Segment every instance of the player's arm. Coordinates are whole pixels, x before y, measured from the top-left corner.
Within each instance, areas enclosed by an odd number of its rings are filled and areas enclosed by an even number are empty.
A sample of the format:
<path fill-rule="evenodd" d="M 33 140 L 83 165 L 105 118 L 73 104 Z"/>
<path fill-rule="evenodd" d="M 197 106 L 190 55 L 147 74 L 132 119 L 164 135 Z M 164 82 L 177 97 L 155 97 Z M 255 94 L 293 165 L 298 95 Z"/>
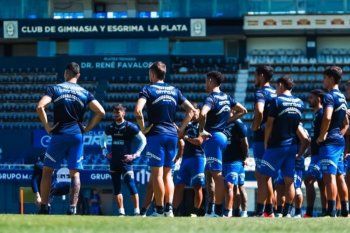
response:
<path fill-rule="evenodd" d="M 238 103 L 237 102 L 235 106 L 231 108 L 231 112 L 233 113 L 232 117 L 230 117 L 229 122 L 235 121 L 236 120 L 240 118 L 247 113 L 247 110 L 242 104 Z"/>
<path fill-rule="evenodd" d="M 210 133 L 206 132 L 204 129 L 206 122 L 207 115 L 211 108 L 211 107 L 205 104 L 201 110 L 199 117 L 199 132 L 200 136 L 209 137 L 211 136 Z"/>
<path fill-rule="evenodd" d="M 274 119 L 276 118 L 269 116 L 271 117 L 268 117 L 265 128 L 264 137 L 264 144 L 266 150 L 268 143 L 268 142 L 271 136 L 273 125 Z"/>
<path fill-rule="evenodd" d="M 263 119 L 263 114 L 265 103 L 263 102 L 258 102 L 255 104 L 254 111 L 254 115 L 252 124 L 251 128 L 253 131 L 257 131 L 259 128 Z"/>
<path fill-rule="evenodd" d="M 146 128 L 145 125 L 144 119 L 143 110 L 147 101 L 145 98 L 139 98 L 135 107 L 134 113 L 136 120 L 136 121 L 142 132 L 142 133 L 146 135 L 150 130 L 153 126 L 154 125 L 150 125 L 150 126 Z"/>
<path fill-rule="evenodd" d="M 40 100 L 38 103 L 36 110 L 36 111 L 38 115 L 40 120 L 44 127 L 48 134 L 49 133 L 57 126 L 57 124 L 54 126 L 50 126 L 45 109 L 47 106 L 47 105 L 51 103 L 52 99 L 50 96 L 46 95 L 44 95 Z"/>
<path fill-rule="evenodd" d="M 142 132 L 140 131 L 134 136 L 133 140 L 137 141 L 136 142 L 136 152 L 133 154 L 124 155 L 124 161 L 126 162 L 130 162 L 139 157 L 146 146 L 147 142 L 146 138 Z"/>
<path fill-rule="evenodd" d="M 349 120 L 347 116 L 347 114 L 344 119 L 341 131 L 341 133 L 344 137 L 345 136 L 349 128 Z"/>
<path fill-rule="evenodd" d="M 178 149 L 177 154 L 174 161 L 176 163 L 183 155 L 184 151 L 185 143 L 184 139 L 179 139 L 178 142 Z"/>
<path fill-rule="evenodd" d="M 250 156 L 248 156 L 249 148 L 248 138 L 246 137 L 244 138 L 242 138 L 241 141 L 241 146 L 244 156 L 245 160 L 246 159 Z"/>
<path fill-rule="evenodd" d="M 84 132 L 87 132 L 91 130 L 102 120 L 105 115 L 105 111 L 101 104 L 96 100 L 92 100 L 88 105 L 89 109 L 93 112 L 94 112 L 94 116 L 92 118 L 88 123 L 86 127 L 84 128 Z"/>
<path fill-rule="evenodd" d="M 324 111 L 324 112 L 321 124 L 320 134 L 316 141 L 317 143 L 321 143 L 321 142 L 325 141 L 330 124 L 332 115 L 333 113 L 333 107 L 326 107 Z"/>
<path fill-rule="evenodd" d="M 300 142 L 299 150 L 297 156 L 297 158 L 301 158 L 299 157 L 303 156 L 310 144 L 310 140 L 309 136 L 307 132 L 302 126 L 303 125 L 299 125 L 296 132 Z"/>
<path fill-rule="evenodd" d="M 185 118 L 183 120 L 180 127 L 179 126 L 178 133 L 179 138 L 183 138 L 185 130 L 189 123 L 193 117 L 193 114 L 194 116 L 196 110 L 192 104 L 187 100 L 185 100 L 181 105 L 181 106 L 186 112 Z"/>

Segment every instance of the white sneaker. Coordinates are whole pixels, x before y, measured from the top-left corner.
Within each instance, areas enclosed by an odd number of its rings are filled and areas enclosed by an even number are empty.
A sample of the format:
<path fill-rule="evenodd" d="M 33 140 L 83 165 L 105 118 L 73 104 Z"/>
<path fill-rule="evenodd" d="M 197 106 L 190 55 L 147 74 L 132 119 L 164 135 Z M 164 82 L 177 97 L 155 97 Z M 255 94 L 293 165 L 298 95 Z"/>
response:
<path fill-rule="evenodd" d="M 295 215 L 294 218 L 302 218 L 301 214 L 297 214 L 299 215 Z"/>
<path fill-rule="evenodd" d="M 192 218 L 194 218 L 199 217 L 195 214 L 191 214 L 190 217 Z"/>
<path fill-rule="evenodd" d="M 171 210 L 167 211 L 169 212 L 164 212 L 164 216 L 167 217 L 174 217 L 173 211 Z"/>
<path fill-rule="evenodd" d="M 291 218 L 292 217 L 291 214 L 288 214 L 284 217 L 287 218 Z"/>
<path fill-rule="evenodd" d="M 282 218 L 283 217 L 282 213 L 278 213 L 274 215 L 276 216 L 274 217 L 278 218 Z"/>
<path fill-rule="evenodd" d="M 242 211 L 241 214 L 242 219 L 243 218 L 247 218 L 248 216 L 247 211 Z"/>

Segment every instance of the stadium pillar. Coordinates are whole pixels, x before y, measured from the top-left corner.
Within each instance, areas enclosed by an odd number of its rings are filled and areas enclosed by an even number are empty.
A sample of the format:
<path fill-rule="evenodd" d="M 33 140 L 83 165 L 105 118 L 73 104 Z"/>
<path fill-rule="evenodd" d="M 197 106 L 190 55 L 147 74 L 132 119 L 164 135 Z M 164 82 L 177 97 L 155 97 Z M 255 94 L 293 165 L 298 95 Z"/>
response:
<path fill-rule="evenodd" d="M 317 40 L 316 36 L 312 35 L 311 36 L 307 36 L 306 43 L 306 54 L 307 58 L 313 58 L 317 57 Z"/>

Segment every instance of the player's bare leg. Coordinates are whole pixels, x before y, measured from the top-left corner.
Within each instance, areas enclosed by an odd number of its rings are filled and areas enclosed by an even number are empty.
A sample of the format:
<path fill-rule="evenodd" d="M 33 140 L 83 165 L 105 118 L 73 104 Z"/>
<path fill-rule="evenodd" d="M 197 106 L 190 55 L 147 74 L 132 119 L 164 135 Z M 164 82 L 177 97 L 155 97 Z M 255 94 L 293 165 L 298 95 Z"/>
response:
<path fill-rule="evenodd" d="M 263 182 L 261 182 L 260 187 L 260 188 L 258 191 L 260 199 L 260 201 L 262 200 L 266 200 L 265 211 L 266 217 L 272 217 L 273 215 L 273 210 L 274 196 L 274 192 L 272 182 L 272 178 L 264 175 L 262 175 L 262 178 Z M 264 205 L 260 202 L 258 202 L 258 205 Z M 261 215 L 261 213 L 257 213 L 260 215 Z M 258 211 L 261 212 L 261 210 Z"/>
<path fill-rule="evenodd" d="M 215 184 L 210 171 L 206 171 L 205 173 L 206 183 L 205 181 L 206 186 L 207 200 L 207 205 L 206 216 L 210 216 L 213 212 L 215 200 L 214 192 L 215 194 Z"/>
<path fill-rule="evenodd" d="M 203 190 L 201 185 L 197 185 L 193 187 L 195 193 L 194 202 L 194 214 L 198 216 L 199 215 L 199 211 L 201 207 L 203 200 Z"/>
<path fill-rule="evenodd" d="M 215 185 L 215 194 L 214 192 L 215 200 L 215 214 L 221 216 L 222 214 L 222 210 L 225 192 L 223 191 L 225 190 L 224 183 L 224 179 L 221 172 L 212 171 L 211 174 L 213 178 Z"/>
<path fill-rule="evenodd" d="M 245 185 L 240 185 L 239 188 L 240 198 L 241 212 L 242 210 L 241 215 L 241 217 L 248 217 L 247 210 L 247 205 L 248 199 L 246 190 L 244 186 Z"/>
<path fill-rule="evenodd" d="M 318 185 L 320 192 L 321 201 L 322 209 L 322 214 L 325 214 L 326 213 L 327 205 L 327 198 L 325 186 L 323 180 L 318 180 L 317 183 L 318 181 Z"/>
<path fill-rule="evenodd" d="M 165 190 L 163 178 L 163 167 L 152 167 L 152 181 L 154 193 L 154 196 L 156 205 L 156 209 L 158 214 L 163 214 L 164 212 L 164 202 Z"/>
<path fill-rule="evenodd" d="M 165 191 L 164 201 L 165 203 L 165 212 L 166 216 L 174 217 L 173 216 L 172 206 L 174 195 L 174 185 L 172 173 L 172 169 L 167 167 L 164 167 L 163 170 L 164 171 L 163 176 Z"/>
<path fill-rule="evenodd" d="M 39 212 L 39 214 L 49 214 L 49 210 L 48 208 L 50 191 L 51 189 L 52 177 L 54 170 L 53 168 L 48 167 L 44 166 L 43 169 L 42 173 L 42 177 L 40 186 L 41 200 L 41 206 Z"/>
<path fill-rule="evenodd" d="M 323 180 L 325 185 L 327 200 L 327 214 L 333 216 L 337 213 L 333 212 L 335 211 L 336 200 L 337 196 L 337 191 L 336 176 L 331 174 L 323 174 Z"/>
<path fill-rule="evenodd" d="M 292 206 L 293 201 L 295 197 L 294 179 L 290 177 L 286 177 L 284 178 L 285 188 L 285 194 L 286 202 L 283 211 L 283 216 L 286 217 L 290 217 L 290 214 Z"/>
<path fill-rule="evenodd" d="M 315 180 L 311 178 L 306 178 L 304 182 L 306 188 L 306 192 L 307 208 L 305 216 L 308 217 L 312 217 L 313 215 L 314 203 L 316 198 L 316 194 L 314 184 Z"/>
<path fill-rule="evenodd" d="M 224 215 L 227 217 L 232 217 L 232 213 L 234 202 L 234 185 L 232 183 L 228 182 L 226 182 L 225 187 L 225 211 Z"/>
<path fill-rule="evenodd" d="M 240 190 L 236 184 L 234 187 L 234 191 L 233 208 L 233 216 L 235 217 L 239 217 L 240 215 L 240 211 L 241 195 Z"/>
<path fill-rule="evenodd" d="M 178 215 L 178 209 L 183 199 L 183 195 L 185 187 L 185 185 L 183 184 L 178 184 L 175 186 L 174 197 L 173 203 L 174 209 L 174 214 L 177 215 Z"/>
<path fill-rule="evenodd" d="M 302 189 L 297 189 L 295 192 L 295 216 L 293 216 L 299 218 L 303 217 L 301 215 L 301 210 L 303 202 L 303 194 L 301 190 Z"/>
<path fill-rule="evenodd" d="M 154 197 L 153 188 L 153 178 L 151 174 L 148 184 L 147 184 L 145 197 L 143 202 L 140 214 L 142 216 L 146 216 L 146 214 L 151 204 Z"/>
<path fill-rule="evenodd" d="M 285 186 L 282 184 L 277 184 L 276 187 L 276 194 L 275 196 L 277 209 L 276 214 L 277 217 L 282 217 L 282 214 L 283 208 L 285 204 Z"/>
<path fill-rule="evenodd" d="M 347 217 L 349 213 L 348 204 L 348 188 L 345 181 L 344 175 L 337 175 L 336 178 L 338 193 L 338 194 L 340 201 L 341 216 L 346 217 Z M 337 209 L 338 211 L 338 208 Z"/>
<path fill-rule="evenodd" d="M 71 183 L 70 192 L 70 207 L 68 211 L 68 214 L 73 215 L 71 214 L 76 214 L 76 207 L 78 202 L 80 189 L 81 185 L 80 180 L 80 173 L 76 170 L 70 170 Z"/>

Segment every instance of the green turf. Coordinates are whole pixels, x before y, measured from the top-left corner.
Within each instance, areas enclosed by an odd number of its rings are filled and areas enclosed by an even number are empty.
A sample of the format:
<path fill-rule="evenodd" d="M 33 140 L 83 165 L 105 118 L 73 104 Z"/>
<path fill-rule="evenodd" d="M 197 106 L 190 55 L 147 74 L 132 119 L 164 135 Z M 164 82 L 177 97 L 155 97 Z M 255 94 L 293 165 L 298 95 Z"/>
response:
<path fill-rule="evenodd" d="M 111 217 L 77 216 L 60 216 L 10 215 L 0 215 L 0 233 L 67 233 L 76 232 L 83 233 L 87 232 L 96 233 L 106 233 L 110 232 L 117 233 L 132 233 L 145 232 L 168 233 L 176 232 L 177 233 L 194 233 L 233 232 L 246 233 L 266 232 L 271 233 L 275 232 L 282 233 L 287 232 L 300 233 L 306 233 L 310 232 L 315 233 L 350 232 L 350 218 L 339 218 L 335 219 L 331 218 L 299 219 L 272 219 L 250 218 L 245 219 L 239 218 L 224 219 L 204 218 L 155 218 L 127 217 L 123 218 Z"/>

